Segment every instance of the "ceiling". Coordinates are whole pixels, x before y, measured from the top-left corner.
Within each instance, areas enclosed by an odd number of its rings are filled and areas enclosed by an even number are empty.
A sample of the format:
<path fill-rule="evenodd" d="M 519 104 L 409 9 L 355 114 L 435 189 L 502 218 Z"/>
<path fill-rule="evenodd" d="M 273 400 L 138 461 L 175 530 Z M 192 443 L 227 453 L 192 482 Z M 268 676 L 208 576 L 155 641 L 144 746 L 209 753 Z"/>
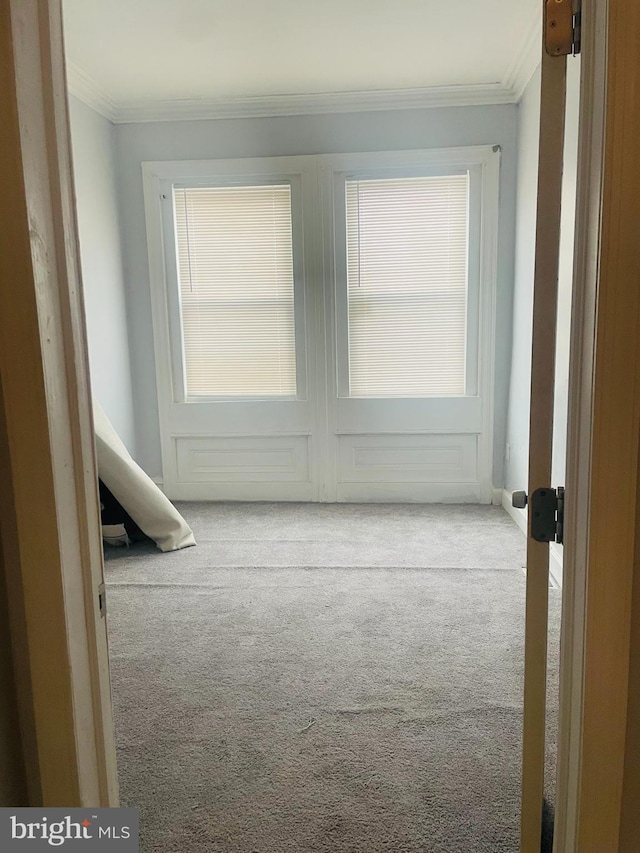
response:
<path fill-rule="evenodd" d="M 538 0 L 296 0 L 63 0 L 70 88 L 114 120 L 134 120 L 174 112 L 239 107 L 270 110 L 300 111 L 303 103 L 330 106 L 331 101 L 353 104 L 358 95 L 371 104 L 385 97 L 391 106 L 403 92 L 406 97 L 442 100 L 452 96 L 454 102 L 502 102 L 515 99 L 539 47 Z"/>

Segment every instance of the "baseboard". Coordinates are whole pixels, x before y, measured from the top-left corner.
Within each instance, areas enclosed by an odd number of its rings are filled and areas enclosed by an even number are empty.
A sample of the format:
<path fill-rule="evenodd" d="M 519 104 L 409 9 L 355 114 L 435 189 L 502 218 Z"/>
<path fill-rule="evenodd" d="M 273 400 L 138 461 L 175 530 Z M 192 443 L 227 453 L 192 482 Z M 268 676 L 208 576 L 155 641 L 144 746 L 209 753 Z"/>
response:
<path fill-rule="evenodd" d="M 549 564 L 550 584 L 553 588 L 562 589 L 563 571 L 563 553 L 562 546 L 552 542 L 550 546 Z M 527 528 L 527 511 L 513 507 L 512 502 L 512 493 L 503 489 L 501 502 L 503 507 L 526 536 L 528 531 Z"/>
<path fill-rule="evenodd" d="M 551 586 L 557 589 L 561 589 L 563 581 L 563 550 L 562 546 L 556 543 L 551 543 L 550 548 L 550 554 L 549 567 L 551 582 Z"/>
<path fill-rule="evenodd" d="M 480 482 L 465 482 L 444 483 L 418 482 L 369 482 L 341 481 L 336 485 L 336 502 L 377 503 L 433 503 L 456 504 L 489 504 L 492 499 L 492 491 Z"/>
<path fill-rule="evenodd" d="M 492 492 L 492 506 L 498 506 L 502 505 L 503 497 L 503 489 L 499 488 L 493 487 Z"/>

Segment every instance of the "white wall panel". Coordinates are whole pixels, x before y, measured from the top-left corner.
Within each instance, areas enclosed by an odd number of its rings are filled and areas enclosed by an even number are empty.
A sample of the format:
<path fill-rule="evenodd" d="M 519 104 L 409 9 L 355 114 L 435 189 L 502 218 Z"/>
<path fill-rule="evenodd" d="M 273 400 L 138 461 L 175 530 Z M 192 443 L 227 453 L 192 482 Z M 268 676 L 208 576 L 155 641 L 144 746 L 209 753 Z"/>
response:
<path fill-rule="evenodd" d="M 477 435 L 343 435 L 338 438 L 338 455 L 339 461 L 338 482 L 381 483 L 445 483 L 472 482 L 478 479 L 477 469 L 478 453 Z"/>
<path fill-rule="evenodd" d="M 282 483 L 304 483 L 309 481 L 309 440 L 307 436 L 255 437 L 175 437 L 178 483 L 263 483 L 267 482 Z"/>

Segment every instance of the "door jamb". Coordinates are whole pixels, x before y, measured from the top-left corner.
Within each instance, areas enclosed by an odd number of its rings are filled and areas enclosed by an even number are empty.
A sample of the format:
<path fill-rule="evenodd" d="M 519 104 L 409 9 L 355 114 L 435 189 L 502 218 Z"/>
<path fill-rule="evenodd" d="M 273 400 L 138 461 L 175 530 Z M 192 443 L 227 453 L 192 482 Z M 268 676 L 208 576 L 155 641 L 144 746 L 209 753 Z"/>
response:
<path fill-rule="evenodd" d="M 44 65 L 61 57 L 60 0 L 7 0 L 1 9 L 0 38 L 27 64 L 30 89 L 18 94 L 0 131 L 0 143 L 12 158 L 13 211 L 1 242 L 4 266 L 29 286 L 20 300 L 15 289 L 2 288 L 0 318 L 0 342 L 7 441 L 13 478 L 2 486 L 2 501 L 15 505 L 16 521 L 13 538 L 12 628 L 16 660 L 27 677 L 22 690 L 23 741 L 31 718 L 38 768 L 31 767 L 31 802 L 114 805 L 117 798 L 111 724 L 104 689 L 106 644 L 98 649 L 90 634 L 96 623 L 95 568 L 99 540 L 85 341 L 77 273 L 75 225 L 55 180 L 45 204 L 65 213 L 66 232 L 54 228 L 55 269 L 43 263 L 43 234 L 31 229 L 31 242 L 26 241 L 26 218 L 32 202 L 22 184 L 22 166 L 29 167 L 18 132 L 18 106 L 39 110 L 47 132 L 47 169 L 62 169 L 61 182 L 69 179 L 68 125 L 60 71 Z M 617 201 L 638 207 L 637 185 L 625 178 L 625 143 L 640 136 L 638 108 L 625 128 L 619 119 L 633 82 L 634 58 L 624 37 L 634 29 L 622 17 L 632 15 L 637 29 L 640 8 L 620 0 L 584 0 L 583 38 L 590 40 L 594 60 L 585 49 L 581 113 L 582 163 L 577 228 L 577 276 L 585 287 L 574 309 L 573 390 L 570 405 L 571 448 L 567 482 L 575 497 L 567 506 L 567 539 L 579 544 L 579 532 L 589 528 L 590 538 L 564 556 L 575 586 L 564 634 L 559 793 L 558 846 L 565 851 L 618 850 L 626 739 L 631 599 L 638 468 L 628 462 L 638 457 L 637 427 L 640 410 L 640 383 L 626 385 L 624 442 L 620 442 L 620 424 L 606 418 L 607 382 L 638 348 L 638 323 L 625 323 L 613 297 L 634 299 L 635 280 L 627 271 L 638 266 L 638 240 L 625 242 L 629 226 L 615 218 Z M 54 416 L 60 415 L 73 479 L 62 477 L 60 453 L 52 453 Z M 603 168 L 601 155 L 605 60 L 608 64 L 607 142 L 611 145 Z M 71 663 L 82 648 L 92 685 L 80 692 Z M 76 518 L 75 535 L 62 537 L 61 501 L 68 496 Z M 0 73 L 15 94 L 12 50 L 1 52 Z M 634 494 L 623 518 L 616 523 L 617 541 L 607 524 L 628 496 L 618 476 Z M 617 474 L 615 507 L 604 505 L 613 498 L 609 490 L 590 496 L 585 484 L 608 486 Z M 64 601 L 72 579 L 80 582 L 83 594 Z M 608 454 L 626 460 L 626 469 L 607 469 Z M 21 43 L 11 35 L 12 17 L 24 26 Z M 43 316 L 45 296 L 53 300 L 54 315 Z M 20 339 L 20 365 L 10 351 L 15 340 Z M 13 377 L 27 373 L 34 379 L 27 387 Z M 592 333 L 596 320 L 599 346 L 594 350 Z M 50 383 L 56 381 L 63 396 L 56 398 Z M 607 736 L 597 726 L 606 714 Z M 51 696 L 59 697 L 60 708 L 51 707 Z M 620 403 L 622 382 L 613 385 Z M 601 223 L 600 187 L 605 189 Z M 595 607 L 595 594 L 608 593 Z M 91 748 L 81 757 L 83 744 Z"/>
<path fill-rule="evenodd" d="M 571 498 L 567 503 L 565 515 L 564 579 L 562 597 L 560 699 L 555 840 L 556 850 L 571 851 L 576 850 L 581 766 L 581 745 L 584 663 L 584 643 L 588 541 L 580 532 L 588 529 L 589 494 L 591 473 L 593 378 L 595 347 L 594 331 L 595 325 L 603 168 L 606 68 L 606 4 L 583 0 L 582 53 L 578 171 L 570 365 L 566 487 Z"/>
<path fill-rule="evenodd" d="M 637 52 L 640 41 L 640 5 L 622 0 L 582 0 L 583 70 L 575 275 L 570 393 L 566 533 L 566 586 L 563 615 L 561 703 L 556 850 L 565 853 L 620 853 L 637 849 L 638 838 L 627 821 L 638 806 L 627 798 L 627 791 L 638 784 L 637 758 L 631 754 L 640 721 L 634 718 L 629 686 L 638 665 L 632 645 L 633 596 L 640 550 L 639 438 L 640 434 L 640 308 L 640 244 L 636 235 L 640 216 L 640 174 L 637 168 L 637 140 L 640 136 L 640 71 Z"/>
<path fill-rule="evenodd" d="M 20 723 L 30 806 L 116 806 L 117 784 L 105 622 L 99 613 L 98 588 L 103 573 L 92 414 L 74 202 L 60 0 L 4 0 L 0 5 L 0 76 L 3 120 L 0 124 L 0 154 L 3 160 L 2 227 L 0 231 L 0 360 L 1 390 L 0 455 L 9 472 L 0 478 L 0 518 Z"/>

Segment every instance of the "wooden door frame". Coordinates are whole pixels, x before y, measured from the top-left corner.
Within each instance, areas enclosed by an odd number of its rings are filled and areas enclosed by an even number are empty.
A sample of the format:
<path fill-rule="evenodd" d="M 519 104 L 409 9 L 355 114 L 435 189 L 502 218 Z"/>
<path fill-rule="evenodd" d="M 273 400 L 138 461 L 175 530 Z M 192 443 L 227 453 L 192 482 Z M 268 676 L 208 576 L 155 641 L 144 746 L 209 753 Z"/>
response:
<path fill-rule="evenodd" d="M 584 664 L 585 647 L 586 569 L 588 558 L 588 539 L 580 533 L 587 529 L 591 470 L 593 385 L 595 345 L 594 336 L 601 220 L 605 110 L 607 5 L 586 0 L 582 44 L 581 91 L 573 294 L 568 413 L 568 435 L 574 439 L 567 442 L 566 487 L 574 499 L 566 502 L 562 623 L 561 627 L 560 704 L 555 838 L 556 851 L 572 851 L 576 849 L 580 790 L 582 745 L 581 740 L 585 669 Z"/>
<path fill-rule="evenodd" d="M 11 475 L 0 479 L 0 517 L 11 607 L 11 632 L 18 679 L 22 739 L 32 805 L 116 805 L 117 789 L 105 633 L 98 608 L 96 582 L 102 570 L 86 344 L 73 204 L 59 0 L 0 0 L 0 88 L 6 120 L 0 123 L 0 155 L 4 162 L 3 227 L 0 231 L 0 367 L 2 378 L 0 454 Z M 640 297 L 638 293 L 640 197 L 635 150 L 640 133 L 639 74 L 636 50 L 640 21 L 640 6 L 621 0 L 585 0 L 579 194 L 576 239 L 576 296 L 573 314 L 572 387 L 570 403 L 565 607 L 556 853 L 627 851 L 620 839 L 630 775 L 633 719 L 628 716 L 633 582 L 638 550 L 638 432 L 640 428 L 640 376 L 636 375 L 640 343 Z"/>
<path fill-rule="evenodd" d="M 72 173 L 60 0 L 0 0 L 0 93 L 2 112 L 0 142 L 3 182 L 0 237 L 0 455 L 0 519 L 22 745 L 30 806 L 113 806 L 118 800 L 105 622 L 100 613 L 98 589 L 103 573 L 94 441 Z"/>
<path fill-rule="evenodd" d="M 638 850 L 640 835 L 632 837 L 627 817 L 638 808 L 627 792 L 638 789 L 640 774 L 631 747 L 636 742 L 640 722 L 629 692 L 630 679 L 638 678 L 638 658 L 632 656 L 632 615 L 634 584 L 637 594 L 640 545 L 639 517 L 640 364 L 640 171 L 637 166 L 637 141 L 640 137 L 640 5 L 622 0 L 583 0 L 583 53 L 569 415 L 568 431 L 565 575 L 563 610 L 556 853 L 609 853 Z"/>

